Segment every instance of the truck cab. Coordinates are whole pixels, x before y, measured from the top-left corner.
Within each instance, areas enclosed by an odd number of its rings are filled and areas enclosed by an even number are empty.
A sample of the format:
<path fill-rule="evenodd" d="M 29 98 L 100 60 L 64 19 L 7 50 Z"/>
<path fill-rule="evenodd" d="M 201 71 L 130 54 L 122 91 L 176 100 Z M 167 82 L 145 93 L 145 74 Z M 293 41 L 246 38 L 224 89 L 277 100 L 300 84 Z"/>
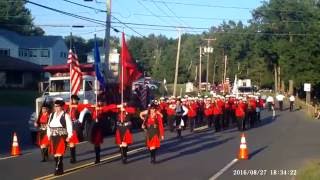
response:
<path fill-rule="evenodd" d="M 70 101 L 71 96 L 70 91 L 70 78 L 67 65 L 56 65 L 54 66 L 50 66 L 43 68 L 46 72 L 50 73 L 49 80 L 42 83 L 44 87 L 41 97 L 36 98 L 36 103 L 35 111 L 31 114 L 29 122 L 29 128 L 32 133 L 35 133 L 38 129 L 34 127 L 34 123 L 37 119 L 40 113 L 41 108 L 44 102 L 52 105 L 55 98 L 59 97 L 63 98 L 67 105 Z M 87 100 L 91 104 L 96 104 L 96 93 L 100 92 L 97 91 L 99 86 L 98 82 L 95 77 L 92 64 L 87 64 L 85 65 L 80 65 L 83 74 L 82 79 L 80 91 L 77 93 L 80 99 L 80 103 L 83 103 L 83 100 Z M 92 113 L 88 109 L 84 109 L 84 110 L 80 112 L 80 118 L 86 118 L 84 119 L 79 119 L 80 122 L 86 123 L 92 119 Z M 110 119 L 109 116 L 105 118 L 109 121 L 106 124 L 106 129 L 112 133 L 115 131 L 115 124 L 114 119 Z"/>

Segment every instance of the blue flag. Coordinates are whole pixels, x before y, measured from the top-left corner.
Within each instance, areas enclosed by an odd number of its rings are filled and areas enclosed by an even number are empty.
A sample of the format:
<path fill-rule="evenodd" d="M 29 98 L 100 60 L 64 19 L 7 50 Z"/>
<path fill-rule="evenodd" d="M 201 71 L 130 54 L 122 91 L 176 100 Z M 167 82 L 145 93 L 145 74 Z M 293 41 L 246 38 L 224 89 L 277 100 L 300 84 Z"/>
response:
<path fill-rule="evenodd" d="M 106 86 L 105 80 L 103 75 L 102 74 L 100 70 L 100 66 L 101 62 L 100 59 L 100 55 L 98 45 L 96 40 L 96 36 L 95 38 L 95 43 L 94 52 L 95 68 L 96 77 L 100 84 L 100 88 L 104 89 Z"/>

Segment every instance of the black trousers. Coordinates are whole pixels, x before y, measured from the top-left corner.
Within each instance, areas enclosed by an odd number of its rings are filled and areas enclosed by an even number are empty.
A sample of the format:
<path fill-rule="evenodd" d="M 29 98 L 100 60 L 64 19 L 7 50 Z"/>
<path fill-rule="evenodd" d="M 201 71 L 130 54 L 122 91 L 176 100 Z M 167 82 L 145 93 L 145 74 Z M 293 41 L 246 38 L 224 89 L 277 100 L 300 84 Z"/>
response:
<path fill-rule="evenodd" d="M 252 128 L 253 128 L 255 124 L 256 119 L 255 114 L 256 116 L 255 110 L 251 110 L 249 111 L 248 112 L 248 117 L 247 121 L 248 119 L 247 123 L 249 123 L 251 129 Z"/>
<path fill-rule="evenodd" d="M 194 131 L 193 130 L 195 127 L 195 122 L 196 118 L 194 117 L 189 117 L 188 119 L 189 123 L 190 131 Z"/>
<path fill-rule="evenodd" d="M 215 128 L 215 129 L 218 133 L 221 129 L 221 115 L 219 114 L 217 115 L 213 115 L 214 122 Z"/>
<path fill-rule="evenodd" d="M 283 101 L 279 101 L 279 106 L 281 112 L 283 109 Z"/>
<path fill-rule="evenodd" d="M 292 112 L 293 111 L 293 107 L 294 103 L 293 101 L 290 101 L 290 111 Z"/>
<path fill-rule="evenodd" d="M 228 109 L 224 111 L 223 126 L 224 129 L 227 129 L 229 127 L 230 121 L 231 111 Z"/>
<path fill-rule="evenodd" d="M 209 128 L 211 128 L 214 120 L 213 117 L 213 115 L 208 115 L 210 116 L 205 116 L 206 121 Z"/>
<path fill-rule="evenodd" d="M 237 117 L 237 122 L 238 130 L 241 131 L 245 130 L 244 121 L 244 117 Z"/>
<path fill-rule="evenodd" d="M 167 117 L 168 121 L 168 126 L 171 132 L 174 130 L 174 126 L 173 126 L 175 118 L 173 115 L 171 115 Z"/>

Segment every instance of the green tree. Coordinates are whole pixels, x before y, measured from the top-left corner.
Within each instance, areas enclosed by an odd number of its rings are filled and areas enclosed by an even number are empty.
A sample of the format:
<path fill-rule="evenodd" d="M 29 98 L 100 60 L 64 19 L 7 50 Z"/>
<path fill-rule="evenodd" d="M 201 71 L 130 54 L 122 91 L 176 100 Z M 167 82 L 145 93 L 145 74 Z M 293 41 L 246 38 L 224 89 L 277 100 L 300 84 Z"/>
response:
<path fill-rule="evenodd" d="M 18 33 L 25 35 L 42 35 L 45 33 L 41 28 L 34 25 L 33 20 L 34 20 L 31 14 L 30 10 L 25 7 L 26 2 L 23 0 L 1 0 L 0 3 L 0 28 L 2 28 L 17 32 Z"/>

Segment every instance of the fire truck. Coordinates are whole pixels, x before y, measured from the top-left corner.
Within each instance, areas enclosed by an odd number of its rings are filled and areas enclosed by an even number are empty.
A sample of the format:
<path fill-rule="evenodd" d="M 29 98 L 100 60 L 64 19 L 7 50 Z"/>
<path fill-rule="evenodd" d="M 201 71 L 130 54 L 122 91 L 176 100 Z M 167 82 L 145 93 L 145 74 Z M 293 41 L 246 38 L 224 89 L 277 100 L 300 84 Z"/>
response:
<path fill-rule="evenodd" d="M 62 97 L 67 105 L 70 101 L 70 83 L 69 66 L 66 64 L 63 65 L 56 65 L 44 67 L 44 71 L 46 75 L 49 75 L 49 78 L 47 82 L 40 82 L 43 88 L 43 95 L 35 99 L 35 112 L 32 113 L 29 122 L 29 128 L 33 134 L 38 130 L 34 127 L 34 123 L 37 119 L 39 115 L 42 106 L 44 102 L 47 103 L 52 104 L 56 97 Z M 83 74 L 83 79 L 80 90 L 78 94 L 81 104 L 85 99 L 91 104 L 96 104 L 96 93 L 102 94 L 100 93 L 106 94 L 109 102 L 107 103 L 117 103 L 119 97 L 119 93 L 117 93 L 117 90 L 111 90 L 116 88 L 118 84 L 108 84 L 110 92 L 106 92 L 96 91 L 99 86 L 95 76 L 94 68 L 94 64 L 80 64 L 80 68 Z M 116 114 L 111 112 L 112 113 L 105 114 L 103 119 L 98 121 L 103 125 L 104 133 L 107 134 L 114 133 L 116 126 Z M 82 126 L 85 127 L 92 119 L 92 113 L 86 108 L 80 112 L 79 121 L 82 122 Z M 88 133 L 83 131 L 84 136 Z M 87 128 L 83 128 L 84 130 Z"/>

